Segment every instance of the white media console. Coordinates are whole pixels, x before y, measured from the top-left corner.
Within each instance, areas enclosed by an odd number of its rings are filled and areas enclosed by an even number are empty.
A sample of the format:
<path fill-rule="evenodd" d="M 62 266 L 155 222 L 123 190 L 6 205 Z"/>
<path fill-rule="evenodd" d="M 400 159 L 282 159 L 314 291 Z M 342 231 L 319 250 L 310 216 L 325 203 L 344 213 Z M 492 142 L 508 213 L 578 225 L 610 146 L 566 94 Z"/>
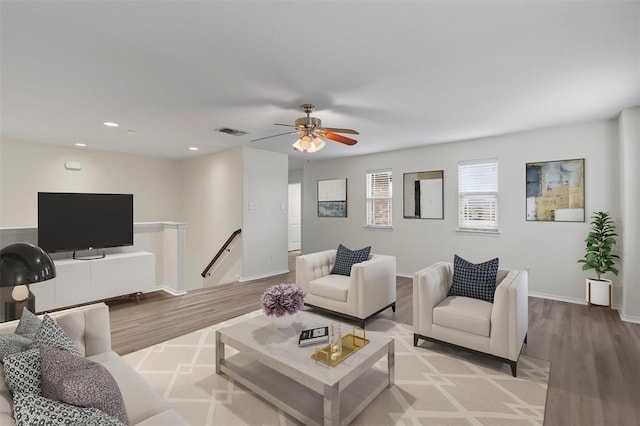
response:
<path fill-rule="evenodd" d="M 155 289 L 155 254 L 147 252 L 133 252 L 129 253 L 109 254 L 105 258 L 88 260 L 64 259 L 54 261 L 57 275 L 55 279 L 30 285 L 36 299 L 36 311 L 40 312 L 120 296 L 142 292 L 147 292 Z"/>

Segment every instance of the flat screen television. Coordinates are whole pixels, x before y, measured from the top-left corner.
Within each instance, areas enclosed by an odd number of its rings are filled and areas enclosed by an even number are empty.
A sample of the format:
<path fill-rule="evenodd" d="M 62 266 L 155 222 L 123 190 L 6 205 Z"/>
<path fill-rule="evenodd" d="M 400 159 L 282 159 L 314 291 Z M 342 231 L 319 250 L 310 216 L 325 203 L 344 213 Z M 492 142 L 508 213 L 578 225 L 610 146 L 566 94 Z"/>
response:
<path fill-rule="evenodd" d="M 47 252 L 51 253 L 56 252 L 95 249 L 133 245 L 133 194 L 68 193 L 46 192 L 38 192 L 38 245 Z"/>

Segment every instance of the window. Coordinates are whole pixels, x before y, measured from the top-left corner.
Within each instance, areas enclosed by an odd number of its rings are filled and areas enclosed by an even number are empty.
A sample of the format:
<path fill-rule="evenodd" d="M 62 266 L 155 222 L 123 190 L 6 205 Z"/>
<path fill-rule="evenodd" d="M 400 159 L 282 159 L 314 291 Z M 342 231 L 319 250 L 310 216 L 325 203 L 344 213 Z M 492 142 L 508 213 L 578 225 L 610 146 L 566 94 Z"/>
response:
<path fill-rule="evenodd" d="M 486 159 L 460 162 L 458 166 L 459 202 L 459 230 L 498 232 L 498 168 L 497 159 Z"/>
<path fill-rule="evenodd" d="M 382 171 L 369 172 L 366 176 L 366 197 L 367 219 L 366 226 L 377 227 L 392 227 L 392 173 L 390 170 Z"/>

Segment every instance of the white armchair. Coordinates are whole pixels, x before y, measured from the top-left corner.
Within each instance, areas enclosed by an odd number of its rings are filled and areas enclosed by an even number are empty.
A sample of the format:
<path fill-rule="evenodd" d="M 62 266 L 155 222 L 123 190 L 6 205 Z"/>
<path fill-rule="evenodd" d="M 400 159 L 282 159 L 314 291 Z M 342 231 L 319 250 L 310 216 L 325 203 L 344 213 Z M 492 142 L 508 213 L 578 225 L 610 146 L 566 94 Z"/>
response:
<path fill-rule="evenodd" d="M 336 250 L 328 250 L 299 256 L 296 260 L 296 283 L 306 292 L 305 305 L 321 309 L 358 322 L 360 326 L 364 328 L 366 320 L 378 313 L 390 307 L 395 313 L 396 299 L 396 258 L 392 256 L 372 254 L 369 260 L 352 265 L 350 276 L 330 274 L 336 259 Z"/>
<path fill-rule="evenodd" d="M 498 270 L 496 287 L 493 304 L 483 300 L 460 296 L 447 296 L 452 283 L 453 273 L 453 263 L 440 262 L 416 273 L 413 280 L 413 312 L 414 346 L 417 346 L 419 339 L 440 342 L 486 354 L 510 364 L 513 377 L 517 375 L 517 363 L 523 345 L 526 341 L 528 326 L 528 276 L 526 271 L 510 270 Z"/>

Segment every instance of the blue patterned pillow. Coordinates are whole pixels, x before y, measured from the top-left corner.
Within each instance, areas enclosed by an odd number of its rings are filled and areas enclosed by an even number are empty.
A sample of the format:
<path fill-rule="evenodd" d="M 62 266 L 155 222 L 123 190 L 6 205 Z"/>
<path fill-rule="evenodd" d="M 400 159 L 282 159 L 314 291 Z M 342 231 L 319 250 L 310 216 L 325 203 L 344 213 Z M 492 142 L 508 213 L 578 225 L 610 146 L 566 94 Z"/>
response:
<path fill-rule="evenodd" d="M 498 269 L 499 259 L 495 258 L 483 263 L 475 264 L 469 262 L 456 255 L 454 257 L 454 266 L 453 283 L 448 293 L 449 296 L 462 296 L 474 298 L 487 301 L 493 304 Z"/>
<path fill-rule="evenodd" d="M 335 263 L 330 273 L 331 274 L 336 274 L 350 276 L 352 265 L 358 263 L 368 260 L 371 248 L 370 246 L 357 250 L 351 250 L 345 247 L 340 243 L 337 250 Z"/>

